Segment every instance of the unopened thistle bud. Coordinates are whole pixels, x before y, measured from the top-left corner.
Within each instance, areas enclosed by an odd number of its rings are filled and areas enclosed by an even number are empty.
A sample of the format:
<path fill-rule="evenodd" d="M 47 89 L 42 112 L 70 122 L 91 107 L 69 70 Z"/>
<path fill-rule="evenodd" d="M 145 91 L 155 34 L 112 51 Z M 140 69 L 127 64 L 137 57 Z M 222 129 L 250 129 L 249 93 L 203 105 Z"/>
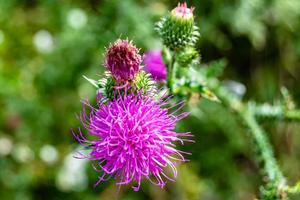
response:
<path fill-rule="evenodd" d="M 171 11 L 170 15 L 162 19 L 157 25 L 157 29 L 159 33 L 163 40 L 163 43 L 168 47 L 173 50 L 181 49 L 187 46 L 193 46 L 197 40 L 199 36 L 198 28 L 194 24 L 193 8 L 188 8 L 186 3 L 180 4 L 179 2 L 178 6 Z"/>
<path fill-rule="evenodd" d="M 98 92 L 102 95 L 102 99 L 105 103 L 106 102 L 113 99 L 114 98 L 119 95 L 122 95 L 126 93 L 131 93 L 152 94 L 156 92 L 157 90 L 155 83 L 152 79 L 150 74 L 142 70 L 140 70 L 136 75 L 133 80 L 127 82 L 127 84 L 121 87 L 120 86 L 119 84 L 114 78 L 110 72 L 107 72 L 103 78 L 99 80 L 98 85 Z"/>
<path fill-rule="evenodd" d="M 133 83 L 133 89 L 139 92 L 139 91 L 143 91 L 143 93 L 153 93 L 157 92 L 157 89 L 155 85 L 155 81 L 151 78 L 151 74 L 144 72 L 146 71 L 141 70 L 137 75 L 134 80 Z"/>
<path fill-rule="evenodd" d="M 110 72 L 106 72 L 104 77 L 98 81 L 98 91 L 102 96 L 103 97 L 103 101 L 106 101 L 112 99 L 114 96 L 115 91 L 116 83 L 115 79 L 113 78 Z"/>
<path fill-rule="evenodd" d="M 176 59 L 177 63 L 182 67 L 186 67 L 190 65 L 191 64 L 199 63 L 200 59 L 199 53 L 197 51 L 194 47 L 189 46 L 178 52 Z"/>
<path fill-rule="evenodd" d="M 105 64 L 108 69 L 111 73 L 111 74 L 118 82 L 121 81 L 125 81 L 132 80 L 139 71 L 140 69 L 140 65 L 142 61 L 142 57 L 139 53 L 139 51 L 132 43 L 127 40 L 121 40 L 119 39 L 113 44 L 109 47 L 106 53 L 105 60 Z"/>

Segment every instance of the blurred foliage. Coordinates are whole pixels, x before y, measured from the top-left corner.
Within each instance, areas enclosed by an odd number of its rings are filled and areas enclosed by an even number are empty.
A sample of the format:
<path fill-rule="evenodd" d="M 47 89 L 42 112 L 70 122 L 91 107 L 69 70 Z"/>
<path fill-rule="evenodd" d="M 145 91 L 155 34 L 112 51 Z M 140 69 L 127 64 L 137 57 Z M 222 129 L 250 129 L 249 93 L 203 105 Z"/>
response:
<path fill-rule="evenodd" d="M 103 74 L 102 59 L 104 47 L 119 37 L 131 39 L 143 51 L 162 46 L 154 30 L 154 23 L 170 9 L 176 5 L 176 1 L 92 0 L 87 1 L 55 0 L 0 0 L 0 173 L 0 199 L 116 199 L 203 199 L 208 200 L 223 199 L 253 199 L 258 193 L 256 185 L 261 185 L 256 162 L 252 158 L 252 148 L 249 144 L 246 132 L 234 115 L 223 108 L 217 103 L 196 97 L 187 104 L 192 114 L 177 129 L 194 132 L 196 143 L 183 147 L 194 154 L 188 158 L 192 161 L 179 166 L 179 176 L 177 182 L 169 183 L 165 191 L 144 182 L 141 192 L 136 193 L 127 188 L 121 188 L 120 193 L 112 180 L 93 189 L 97 174 L 93 171 L 90 163 L 72 158 L 77 146 L 70 133 L 70 127 L 78 127 L 79 123 L 76 117 L 81 108 L 80 99 L 95 98 L 94 89 L 81 75 L 97 79 Z M 238 85 L 247 86 L 245 99 L 252 97 L 259 102 L 265 101 L 272 103 L 280 94 L 279 84 L 287 87 L 299 106 L 300 90 L 297 84 L 300 79 L 300 0 L 202 0 L 200 1 L 186 1 L 195 8 L 196 21 L 200 29 L 201 37 L 196 47 L 202 54 L 202 63 L 225 57 L 229 66 L 221 78 L 229 81 L 233 79 L 242 83 L 230 82 L 229 89 L 235 90 Z M 299 125 L 281 122 L 278 126 L 273 121 L 264 123 L 272 143 L 275 147 L 275 154 L 285 175 L 294 183 L 300 178 L 300 146 Z M 299 199 L 300 195 L 293 198 Z"/>

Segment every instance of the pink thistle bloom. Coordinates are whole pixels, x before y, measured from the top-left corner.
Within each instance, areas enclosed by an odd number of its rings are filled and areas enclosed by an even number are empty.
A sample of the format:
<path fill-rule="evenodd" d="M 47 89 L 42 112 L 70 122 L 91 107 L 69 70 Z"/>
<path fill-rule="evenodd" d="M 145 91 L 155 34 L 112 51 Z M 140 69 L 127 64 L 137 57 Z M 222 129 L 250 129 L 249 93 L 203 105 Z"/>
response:
<path fill-rule="evenodd" d="M 155 80 L 166 80 L 167 71 L 166 66 L 163 61 L 161 50 L 152 50 L 147 52 L 146 52 L 144 57 L 145 71 L 149 72 Z"/>
<path fill-rule="evenodd" d="M 185 19 L 192 19 L 193 17 L 193 12 L 194 8 L 188 8 L 186 2 L 182 3 L 178 3 L 177 7 L 174 8 L 171 12 L 172 16 Z"/>
<path fill-rule="evenodd" d="M 108 69 L 111 73 L 114 78 L 119 81 L 123 81 L 132 80 L 139 71 L 140 69 L 140 65 L 142 61 L 142 57 L 139 53 L 139 51 L 132 43 L 127 40 L 122 40 L 118 39 L 116 42 L 109 47 L 106 53 L 105 60 L 105 64 Z"/>
<path fill-rule="evenodd" d="M 97 165 L 94 165 L 94 169 L 101 173 L 95 186 L 113 176 L 119 182 L 115 183 L 120 186 L 134 183 L 137 185 L 132 187 L 134 191 L 138 191 L 143 178 L 160 187 L 163 188 L 168 180 L 174 181 L 174 179 L 166 175 L 165 170 L 169 167 L 172 171 L 173 177 L 176 178 L 177 172 L 175 165 L 179 162 L 187 161 L 182 154 L 187 153 L 176 149 L 174 142 L 179 142 L 183 144 L 184 141 L 193 141 L 182 137 L 186 137 L 193 136 L 189 133 L 178 133 L 174 131 L 177 122 L 189 114 L 185 112 L 177 115 L 176 114 L 182 107 L 184 103 L 180 103 L 168 108 L 164 108 L 169 104 L 167 102 L 169 98 L 161 99 L 157 101 L 150 97 L 139 94 L 125 94 L 105 104 L 101 103 L 101 96 L 97 97 L 98 107 L 92 107 L 89 103 L 85 103 L 83 111 L 79 117 L 84 127 L 88 130 L 89 134 L 97 138 L 93 140 L 87 140 L 79 129 L 79 134 L 74 134 L 75 138 L 83 145 L 88 146 L 92 151 L 87 155 L 82 154 L 81 158 L 86 158 L 97 161 Z M 87 116 L 86 107 L 90 108 L 91 111 Z M 175 111 L 170 113 L 172 107 Z"/>

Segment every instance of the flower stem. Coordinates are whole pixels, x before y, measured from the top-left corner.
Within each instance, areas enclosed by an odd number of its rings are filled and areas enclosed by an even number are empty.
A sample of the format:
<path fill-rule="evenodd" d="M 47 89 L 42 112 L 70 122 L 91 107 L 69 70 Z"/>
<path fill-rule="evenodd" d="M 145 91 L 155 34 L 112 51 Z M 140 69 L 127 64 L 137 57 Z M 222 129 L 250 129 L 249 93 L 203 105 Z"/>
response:
<path fill-rule="evenodd" d="M 225 106 L 234 111 L 238 114 L 240 118 L 248 129 L 256 145 L 260 160 L 262 161 L 263 168 L 266 175 L 267 181 L 268 183 L 267 188 L 270 184 L 272 189 L 264 188 L 261 192 L 262 199 L 268 199 L 271 197 L 278 199 L 285 199 L 284 195 L 282 195 L 286 186 L 285 179 L 274 157 L 274 154 L 270 143 L 264 131 L 257 122 L 256 118 L 251 106 L 242 102 L 232 94 L 225 88 L 221 86 L 219 82 L 215 79 L 211 80 L 207 80 L 209 86 L 215 93 L 219 99 L 223 102 Z"/>
<path fill-rule="evenodd" d="M 278 105 L 270 105 L 266 104 L 260 105 L 253 104 L 250 106 L 252 106 L 255 113 L 255 116 L 259 119 L 265 119 L 278 120 L 297 121 L 299 122 L 300 120 L 300 110 L 288 110 L 283 107 L 284 106 Z"/>
<path fill-rule="evenodd" d="M 171 94 L 172 92 L 173 94 L 173 89 L 175 82 L 174 83 L 175 75 L 175 55 L 174 55 L 175 53 L 173 52 L 170 60 L 167 67 L 167 86 L 169 89 Z"/>
<path fill-rule="evenodd" d="M 268 181 L 273 182 L 277 183 L 275 184 L 280 184 L 285 183 L 285 181 L 277 163 L 274 157 L 274 154 L 271 146 L 266 136 L 266 134 L 256 121 L 254 114 L 248 107 L 244 107 L 243 110 L 242 110 L 238 113 L 245 123 L 247 127 L 248 127 L 255 142 L 259 151 L 259 153 L 264 164 L 264 171 L 266 172 L 268 179 Z"/>

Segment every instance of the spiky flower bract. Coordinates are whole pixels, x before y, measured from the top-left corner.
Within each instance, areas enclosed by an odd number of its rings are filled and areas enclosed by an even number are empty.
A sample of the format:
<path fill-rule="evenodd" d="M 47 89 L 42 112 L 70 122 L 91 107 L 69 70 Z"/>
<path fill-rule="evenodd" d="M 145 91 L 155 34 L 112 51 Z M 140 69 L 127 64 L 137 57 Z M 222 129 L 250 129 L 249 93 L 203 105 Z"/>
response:
<path fill-rule="evenodd" d="M 142 57 L 139 53 L 139 50 L 130 42 L 131 41 L 118 39 L 114 44 L 110 45 L 110 46 L 107 50 L 105 58 L 105 64 L 108 69 L 111 73 L 114 78 L 118 81 L 125 81 L 132 80 L 139 71 L 140 69 L 140 65 L 142 61 Z"/>
<path fill-rule="evenodd" d="M 140 92 L 144 94 L 153 94 L 155 93 L 157 89 L 155 83 L 156 82 L 152 79 L 150 74 L 145 72 L 144 70 L 140 70 L 136 75 L 133 80 L 126 81 L 125 83 L 121 82 L 117 82 L 111 74 L 110 72 L 106 72 L 104 77 L 98 81 L 97 88 L 98 86 L 98 92 L 101 93 L 104 102 L 111 100 L 119 95 L 123 95 L 126 92 L 131 92 L 138 93 Z M 114 91 L 118 91 L 117 93 Z"/>
<path fill-rule="evenodd" d="M 167 17 L 161 19 L 157 24 L 157 28 L 158 32 L 162 38 L 165 45 L 172 50 L 176 50 L 181 49 L 188 46 L 193 46 L 196 42 L 199 36 L 198 27 L 194 25 L 193 8 L 188 8 L 186 3 L 181 4 L 179 3 L 177 7 L 175 7 Z"/>
<path fill-rule="evenodd" d="M 140 92 L 144 94 L 153 94 L 157 92 L 157 88 L 155 84 L 155 81 L 152 79 L 151 74 L 147 73 L 143 70 L 141 70 L 136 76 L 132 83 L 132 87 L 127 89 L 132 92 Z"/>
<path fill-rule="evenodd" d="M 96 184 L 97 185 L 112 176 L 117 180 L 117 185 L 126 185 L 134 182 L 137 185 L 132 187 L 134 191 L 138 191 L 143 178 L 149 180 L 150 182 L 163 188 L 168 180 L 174 180 L 167 175 L 166 170 L 169 166 L 175 178 L 177 174 L 176 163 L 186 161 L 183 156 L 181 151 L 176 149 L 174 142 L 178 142 L 191 141 L 181 137 L 191 136 L 191 133 L 178 133 L 174 131 L 177 122 L 188 115 L 188 113 L 175 114 L 182 106 L 182 104 L 177 104 L 175 111 L 170 114 L 170 110 L 175 108 L 166 108 L 168 99 L 169 98 L 154 100 L 151 96 L 131 93 L 120 96 L 107 103 L 103 103 L 101 95 L 97 97 L 98 106 L 94 108 L 90 104 L 86 103 L 80 118 L 85 128 L 88 130 L 89 134 L 97 138 L 93 140 L 89 140 L 84 137 L 81 131 L 75 135 L 76 139 L 82 144 L 91 148 L 91 152 L 83 157 L 97 162 L 94 168 L 101 173 Z M 91 108 L 90 114 L 87 114 L 85 107 Z"/>
<path fill-rule="evenodd" d="M 166 66 L 163 61 L 162 54 L 161 50 L 152 50 L 147 52 L 146 51 L 144 58 L 145 70 L 151 74 L 154 79 L 159 80 L 166 80 L 167 71 Z"/>

